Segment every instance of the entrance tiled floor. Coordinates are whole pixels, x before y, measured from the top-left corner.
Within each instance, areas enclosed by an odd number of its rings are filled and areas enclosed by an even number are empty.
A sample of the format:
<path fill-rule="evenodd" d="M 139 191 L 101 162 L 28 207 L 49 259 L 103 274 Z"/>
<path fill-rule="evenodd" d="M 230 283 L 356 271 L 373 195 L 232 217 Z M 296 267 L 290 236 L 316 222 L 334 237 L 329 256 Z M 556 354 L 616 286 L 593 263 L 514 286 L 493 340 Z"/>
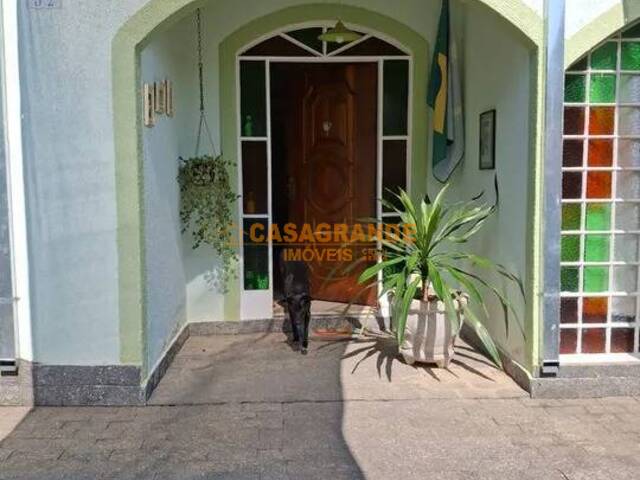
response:
<path fill-rule="evenodd" d="M 308 356 L 293 353 L 282 334 L 247 334 L 192 337 L 188 339 L 151 399 L 151 404 L 200 404 L 224 402 L 268 402 L 374 400 L 405 400 L 427 398 L 513 398 L 527 395 L 512 380 L 462 342 L 457 346 L 457 354 L 448 370 L 426 367 L 408 366 L 397 358 L 395 344 L 390 339 L 375 337 L 335 340 L 313 335 Z"/>
<path fill-rule="evenodd" d="M 0 479 L 244 479 L 339 480 L 343 479 L 534 480 L 600 480 L 637 479 L 640 468 L 640 400 L 633 398 L 552 401 L 530 399 L 505 377 L 461 344 L 457 361 L 448 372 L 409 367 L 396 360 L 389 362 L 391 347 L 386 342 L 338 342 L 314 341 L 308 358 L 290 351 L 279 335 L 247 335 L 222 337 L 193 337 L 187 342 L 152 400 L 158 406 L 115 408 L 35 408 L 0 444 Z M 0 410 L 0 420 L 10 414 L 11 410 Z"/>

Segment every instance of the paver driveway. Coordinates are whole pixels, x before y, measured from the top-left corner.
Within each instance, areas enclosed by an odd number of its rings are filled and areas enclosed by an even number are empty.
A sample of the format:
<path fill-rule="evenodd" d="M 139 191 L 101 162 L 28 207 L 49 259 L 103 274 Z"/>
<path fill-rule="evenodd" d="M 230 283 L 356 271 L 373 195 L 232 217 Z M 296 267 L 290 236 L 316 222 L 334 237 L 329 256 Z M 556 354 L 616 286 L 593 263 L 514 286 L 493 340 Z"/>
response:
<path fill-rule="evenodd" d="M 35 408 L 0 444 L 0 478 L 69 479 L 98 478 L 177 479 L 206 478 L 235 479 L 546 479 L 640 479 L 640 402 L 634 398 L 562 401 L 531 400 L 509 380 L 464 345 L 450 371 L 409 367 L 394 358 L 392 345 L 384 341 L 314 342 L 308 358 L 291 352 L 278 334 L 190 338 L 151 400 L 154 406 L 117 408 Z M 18 410 L 2 409 L 0 419 L 12 417 Z"/>

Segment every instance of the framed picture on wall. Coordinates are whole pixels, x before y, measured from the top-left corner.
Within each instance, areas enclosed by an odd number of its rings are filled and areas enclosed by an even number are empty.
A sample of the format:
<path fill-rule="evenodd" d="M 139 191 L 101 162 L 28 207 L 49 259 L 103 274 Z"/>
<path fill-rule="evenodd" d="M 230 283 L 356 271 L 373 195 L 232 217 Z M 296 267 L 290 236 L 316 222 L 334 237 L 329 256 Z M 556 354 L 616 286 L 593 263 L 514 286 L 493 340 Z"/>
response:
<path fill-rule="evenodd" d="M 479 127 L 479 166 L 480 170 L 488 170 L 495 169 L 496 115 L 496 110 L 495 109 L 480 113 Z"/>

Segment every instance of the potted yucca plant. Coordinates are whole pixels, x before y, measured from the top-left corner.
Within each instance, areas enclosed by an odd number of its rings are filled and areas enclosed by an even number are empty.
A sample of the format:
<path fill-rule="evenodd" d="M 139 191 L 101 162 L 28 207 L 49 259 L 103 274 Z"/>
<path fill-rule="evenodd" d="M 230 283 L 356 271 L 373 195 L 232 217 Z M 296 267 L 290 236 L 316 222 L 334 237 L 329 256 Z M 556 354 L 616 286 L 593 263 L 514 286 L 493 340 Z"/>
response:
<path fill-rule="evenodd" d="M 524 298 L 524 290 L 518 278 L 501 265 L 464 250 L 464 244 L 479 230 L 494 211 L 494 206 L 480 205 L 476 202 L 461 202 L 448 205 L 444 203 L 445 185 L 432 204 L 422 200 L 417 206 L 405 192 L 400 190 L 395 203 L 384 201 L 385 205 L 398 215 L 403 225 L 410 227 L 385 235 L 381 241 L 381 261 L 361 272 L 359 283 L 372 285 L 381 269 L 384 273 L 380 296 L 388 295 L 391 305 L 392 327 L 399 346 L 399 351 L 407 363 L 425 362 L 447 367 L 453 354 L 453 343 L 460 330 L 463 320 L 471 326 L 496 365 L 501 366 L 500 356 L 494 341 L 469 305 L 470 299 L 488 315 L 484 300 L 487 292 L 497 297 L 502 305 L 507 323 L 509 310 L 516 314 L 510 303 L 500 291 L 472 269 L 473 265 L 517 283 Z"/>

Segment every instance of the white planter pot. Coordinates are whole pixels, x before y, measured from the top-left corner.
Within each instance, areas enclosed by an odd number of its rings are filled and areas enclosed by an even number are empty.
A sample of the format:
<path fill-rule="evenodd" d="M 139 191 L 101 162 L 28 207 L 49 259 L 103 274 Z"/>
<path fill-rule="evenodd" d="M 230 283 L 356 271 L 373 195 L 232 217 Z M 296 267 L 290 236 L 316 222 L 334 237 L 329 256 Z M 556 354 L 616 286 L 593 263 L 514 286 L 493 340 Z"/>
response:
<path fill-rule="evenodd" d="M 434 363 L 441 368 L 447 368 L 455 352 L 453 346 L 458 332 L 452 332 L 451 323 L 446 317 L 444 302 L 438 301 L 430 301 L 414 300 L 411 305 L 407 319 L 403 344 L 398 348 L 406 363 L 411 364 L 416 362 L 429 363 Z M 460 305 L 458 300 L 454 300 L 460 325 L 462 324 L 462 317 Z M 466 298 L 460 297 L 462 302 L 467 302 Z"/>

